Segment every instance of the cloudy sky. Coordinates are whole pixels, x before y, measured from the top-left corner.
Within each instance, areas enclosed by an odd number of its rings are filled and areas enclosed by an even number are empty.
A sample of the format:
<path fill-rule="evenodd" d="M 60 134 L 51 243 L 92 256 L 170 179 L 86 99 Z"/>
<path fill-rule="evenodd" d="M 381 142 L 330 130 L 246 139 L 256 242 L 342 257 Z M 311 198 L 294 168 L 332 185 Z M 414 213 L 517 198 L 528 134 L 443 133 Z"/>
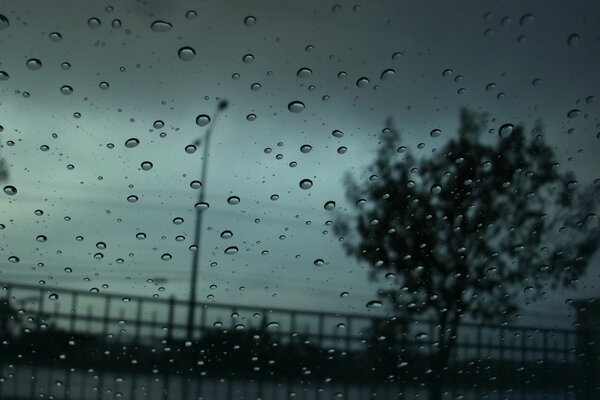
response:
<path fill-rule="evenodd" d="M 253 1 L 232 2 L 150 1 L 99 2 L 0 2 L 0 68 L 8 79 L 0 80 L 0 154 L 9 166 L 10 179 L 0 185 L 17 187 L 17 195 L 0 194 L 0 281 L 36 284 L 43 279 L 48 287 L 73 287 L 186 298 L 188 290 L 196 202 L 201 189 L 211 207 L 204 212 L 198 297 L 210 301 L 363 312 L 366 302 L 374 298 L 376 286 L 366 281 L 368 266 L 347 257 L 327 221 L 350 209 L 344 197 L 343 177 L 346 172 L 365 180 L 365 166 L 373 159 L 386 118 L 392 117 L 406 145 L 425 156 L 454 136 L 461 106 L 490 113 L 489 130 L 508 122 L 531 127 L 541 119 L 548 140 L 555 148 L 563 170 L 573 170 L 582 186 L 598 179 L 600 58 L 599 6 L 598 2 L 440 1 L 362 3 Z M 597 295 L 600 261 L 596 256 L 576 292 L 559 291 L 548 295 L 546 301 L 526 308 L 524 315 L 544 323 L 569 325 L 567 298 Z M 189 187 L 201 177 L 203 136 L 210 127 L 214 128 L 203 189 Z M 214 115 L 219 99 L 227 99 L 230 107 L 204 127 L 195 123 L 199 114 Z M 297 101 L 305 105 L 301 112 L 290 112 L 289 103 Z M 331 199 L 338 205 L 335 212 L 324 210 L 323 204 Z M 298 182 L 309 178 L 314 186 L 304 191 Z M 197 152 L 186 152 L 186 147 L 200 138 Z M 428 132 L 439 128 L 443 134 L 433 139 Z M 124 145 L 131 138 L 140 142 L 135 148 Z M 224 253 L 230 245 L 239 248 L 236 254 Z M 239 196 L 239 204 L 228 204 L 230 196 Z M 222 231 L 232 231 L 233 237 L 221 238 Z M 324 259 L 324 267 L 314 266 L 315 259 Z M 152 162 L 151 170 L 141 168 L 144 161 Z M 343 131 L 343 137 L 333 137 L 332 130 Z"/>

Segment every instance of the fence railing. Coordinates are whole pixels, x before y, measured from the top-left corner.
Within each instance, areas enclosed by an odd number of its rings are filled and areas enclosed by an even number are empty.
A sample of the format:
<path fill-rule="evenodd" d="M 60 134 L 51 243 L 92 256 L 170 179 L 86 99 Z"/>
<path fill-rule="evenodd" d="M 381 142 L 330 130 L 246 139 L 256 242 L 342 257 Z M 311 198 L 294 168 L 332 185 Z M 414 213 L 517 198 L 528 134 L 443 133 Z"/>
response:
<path fill-rule="evenodd" d="M 68 376 L 49 386 L 55 398 L 88 398 L 65 388 L 86 374 L 80 371 L 109 371 L 128 377 L 128 398 L 141 398 L 140 377 L 163 381 L 162 393 L 178 393 L 185 398 L 191 394 L 190 384 L 198 394 L 200 381 L 252 382 L 258 394 L 264 381 L 272 386 L 283 385 L 286 399 L 298 384 L 311 387 L 317 399 L 328 388 L 335 388 L 337 397 L 352 398 L 355 386 L 390 399 L 383 393 L 413 393 L 434 383 L 431 371 L 435 358 L 439 329 L 434 321 L 375 315 L 311 311 L 283 308 L 199 302 L 191 338 L 187 334 L 186 320 L 189 302 L 173 298 L 161 298 L 5 283 L 0 285 L 0 365 L 4 365 L 0 382 L 0 399 L 17 393 L 23 386 L 8 384 L 22 374 L 63 370 Z M 482 395 L 521 398 L 591 398 L 600 392 L 595 382 L 597 361 L 589 354 L 587 345 L 600 337 L 588 331 L 470 323 L 461 323 L 449 366 L 448 395 L 478 398 Z M 97 399 L 107 398 L 105 373 L 94 372 L 98 377 L 92 387 Z M 41 388 L 33 384 L 25 397 L 39 397 Z M 221 398 L 233 399 L 236 391 L 231 388 Z M 22 369 L 11 374 L 10 368 Z"/>

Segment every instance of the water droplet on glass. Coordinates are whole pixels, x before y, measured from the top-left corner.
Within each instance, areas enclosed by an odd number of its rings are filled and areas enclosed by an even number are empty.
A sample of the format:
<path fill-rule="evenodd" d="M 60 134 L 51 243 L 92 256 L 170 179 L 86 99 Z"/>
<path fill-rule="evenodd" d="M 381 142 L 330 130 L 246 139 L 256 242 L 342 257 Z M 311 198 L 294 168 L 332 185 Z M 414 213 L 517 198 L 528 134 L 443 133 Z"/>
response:
<path fill-rule="evenodd" d="M 198 189 L 202 187 L 202 183 L 200 181 L 196 180 L 195 180 L 191 182 L 190 183 L 190 187 L 193 189 Z"/>
<path fill-rule="evenodd" d="M 382 81 L 389 80 L 393 78 L 395 74 L 395 70 L 393 69 L 385 69 L 381 74 L 380 78 Z"/>
<path fill-rule="evenodd" d="M 165 253 L 161 255 L 161 259 L 165 261 L 171 260 L 172 258 L 171 254 L 167 253 Z"/>
<path fill-rule="evenodd" d="M 279 195 L 275 194 L 273 194 L 270 196 L 270 200 L 275 201 L 279 199 Z"/>
<path fill-rule="evenodd" d="M 499 136 L 502 138 L 506 138 L 511 135 L 514 130 L 514 125 L 509 123 L 502 125 L 499 130 Z"/>
<path fill-rule="evenodd" d="M 61 85 L 60 92 L 64 95 L 69 95 L 73 93 L 73 89 L 71 86 L 67 85 L 63 85 L 62 87 Z"/>
<path fill-rule="evenodd" d="M 324 205 L 324 209 L 329 211 L 334 209 L 336 205 L 335 201 L 327 201 Z"/>
<path fill-rule="evenodd" d="M 441 134 L 441 130 L 439 129 L 434 129 L 430 132 L 430 136 L 433 138 L 439 137 Z"/>
<path fill-rule="evenodd" d="M 368 78 L 364 77 L 360 77 L 356 82 L 356 86 L 360 88 L 364 88 L 368 86 L 370 82 Z"/>
<path fill-rule="evenodd" d="M 93 17 L 91 18 L 89 18 L 87 22 L 89 27 L 93 29 L 96 29 L 100 27 L 101 26 L 101 22 L 100 19 Z"/>
<path fill-rule="evenodd" d="M 333 132 L 332 130 L 332 135 L 337 138 L 341 138 L 344 134 L 343 132 L 338 130 L 334 130 Z"/>
<path fill-rule="evenodd" d="M 228 246 L 224 251 L 225 254 L 229 255 L 236 254 L 238 251 L 238 247 L 236 246 Z"/>
<path fill-rule="evenodd" d="M 189 20 L 195 19 L 197 16 L 197 12 L 194 10 L 188 10 L 185 14 L 185 18 Z"/>
<path fill-rule="evenodd" d="M 9 20 L 8 19 L 5 15 L 1 14 L 0 15 L 0 30 L 3 30 L 8 28 L 10 24 Z"/>
<path fill-rule="evenodd" d="M 313 182 L 309 179 L 302 179 L 299 184 L 300 188 L 305 190 L 309 189 L 313 186 Z"/>
<path fill-rule="evenodd" d="M 308 153 L 312 150 L 312 146 L 307 144 L 305 144 L 300 147 L 300 151 L 303 153 Z"/>
<path fill-rule="evenodd" d="M 303 112 L 305 108 L 305 104 L 303 102 L 299 101 L 293 101 L 288 104 L 288 109 L 290 112 L 297 113 Z"/>
<path fill-rule="evenodd" d="M 0 71 L 0 81 L 5 81 L 9 79 L 9 74 L 5 71 Z"/>
<path fill-rule="evenodd" d="M 172 220 L 173 224 L 178 225 L 182 224 L 184 221 L 184 219 L 180 217 L 177 217 Z"/>
<path fill-rule="evenodd" d="M 199 202 L 195 204 L 195 208 L 201 211 L 205 210 L 209 208 L 209 204 L 205 202 Z"/>
<path fill-rule="evenodd" d="M 569 47 L 575 47 L 575 46 L 579 45 L 581 39 L 579 35 L 576 33 L 572 33 L 574 34 L 569 35 L 567 39 L 567 43 Z"/>
<path fill-rule="evenodd" d="M 228 239 L 232 237 L 233 235 L 233 234 L 230 230 L 226 230 L 222 232 L 221 231 L 220 237 L 224 239 Z"/>
<path fill-rule="evenodd" d="M 240 198 L 237 196 L 231 196 L 227 198 L 227 203 L 231 205 L 236 205 L 240 203 Z"/>
<path fill-rule="evenodd" d="M 153 167 L 153 163 L 149 161 L 145 161 L 141 163 L 141 169 L 145 171 L 148 171 L 152 169 Z"/>
<path fill-rule="evenodd" d="M 157 20 L 151 23 L 151 29 L 153 32 L 160 33 L 170 31 L 172 28 L 172 24 L 168 22 L 160 20 Z"/>
<path fill-rule="evenodd" d="M 531 24 L 534 20 L 535 19 L 533 14 L 529 13 L 525 14 L 520 18 L 520 24 L 521 26 L 525 26 Z"/>
<path fill-rule="evenodd" d="M 127 197 L 127 201 L 131 203 L 134 203 L 138 201 L 138 196 L 134 195 L 130 195 Z"/>
<path fill-rule="evenodd" d="M 49 39 L 53 42 L 60 42 L 62 39 L 62 35 L 58 32 L 52 32 L 48 34 Z"/>
<path fill-rule="evenodd" d="M 367 303 L 366 304 L 366 308 L 371 309 L 380 308 L 382 307 L 382 303 L 380 301 L 374 300 L 372 300 Z"/>
<path fill-rule="evenodd" d="M 11 185 L 6 185 L 8 186 L 4 186 L 3 190 L 5 194 L 10 195 L 16 195 L 17 193 L 17 188 Z"/>
<path fill-rule="evenodd" d="M 129 138 L 125 143 L 125 147 L 129 148 L 133 148 L 139 145 L 140 142 L 139 139 L 135 138 Z"/>
<path fill-rule="evenodd" d="M 300 68 L 297 72 L 297 74 L 296 74 L 298 78 L 307 78 L 311 76 L 312 74 L 312 70 L 308 68 L 304 67 L 305 68 Z"/>
<path fill-rule="evenodd" d="M 47 241 L 47 237 L 44 235 L 38 235 L 36 238 L 37 241 L 40 242 L 45 242 Z"/>
<path fill-rule="evenodd" d="M 580 114 L 580 110 L 576 109 L 572 109 L 567 113 L 567 117 L 572 119 L 578 117 Z"/>
<path fill-rule="evenodd" d="M 54 293 L 52 293 L 47 297 L 51 300 L 57 300 L 59 298 L 58 294 Z"/>
<path fill-rule="evenodd" d="M 185 152 L 189 154 L 193 154 L 197 149 L 195 145 L 191 144 L 185 147 Z"/>
<path fill-rule="evenodd" d="M 324 265 L 325 263 L 323 259 L 318 259 L 314 260 L 313 264 L 316 266 L 320 267 Z"/>
<path fill-rule="evenodd" d="M 433 194 L 437 194 L 441 193 L 442 189 L 440 185 L 433 185 L 431 188 L 431 193 Z"/>
<path fill-rule="evenodd" d="M 347 151 L 347 147 L 343 146 L 341 146 L 337 149 L 337 153 L 340 154 L 345 154 Z"/>
<path fill-rule="evenodd" d="M 256 24 L 257 21 L 255 17 L 253 16 L 248 16 L 244 18 L 244 25 L 250 27 Z"/>
<path fill-rule="evenodd" d="M 196 54 L 195 50 L 191 47 L 187 46 L 183 47 L 181 47 L 178 51 L 178 57 L 183 61 L 189 61 L 195 58 Z"/>
<path fill-rule="evenodd" d="M 341 298 L 344 298 L 349 296 L 349 293 L 345 291 L 343 292 L 341 292 L 340 295 Z"/>
<path fill-rule="evenodd" d="M 42 65 L 42 61 L 36 58 L 32 58 L 32 59 L 27 60 L 26 64 L 27 68 L 33 71 L 35 71 L 41 69 Z"/>
<path fill-rule="evenodd" d="M 142 232 L 138 232 L 137 234 L 136 232 L 136 237 L 138 240 L 142 240 L 146 239 L 147 235 L 146 234 Z"/>
<path fill-rule="evenodd" d="M 253 62 L 255 58 L 253 54 L 247 54 L 243 56 L 242 60 L 243 62 L 248 64 Z"/>

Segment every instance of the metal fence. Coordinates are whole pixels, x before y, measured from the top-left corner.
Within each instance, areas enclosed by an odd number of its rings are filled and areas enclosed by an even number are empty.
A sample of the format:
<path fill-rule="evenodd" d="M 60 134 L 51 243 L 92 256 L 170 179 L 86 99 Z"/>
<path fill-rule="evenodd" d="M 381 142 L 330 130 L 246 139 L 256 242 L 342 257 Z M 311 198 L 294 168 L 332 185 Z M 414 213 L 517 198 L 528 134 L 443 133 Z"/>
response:
<path fill-rule="evenodd" d="M 306 399 L 425 398 L 428 387 L 436 383 L 431 371 L 435 358 L 439 329 L 434 321 L 358 314 L 324 312 L 230 304 L 196 303 L 196 322 L 190 337 L 187 332 L 186 319 L 189 305 L 187 301 L 119 294 L 5 283 L 0 285 L 0 399 L 38 398 L 71 399 L 176 399 L 299 398 Z M 445 398 L 532 399 L 600 399 L 597 355 L 591 354 L 587 346 L 600 338 L 588 330 L 544 329 L 537 327 L 461 323 L 449 365 Z"/>

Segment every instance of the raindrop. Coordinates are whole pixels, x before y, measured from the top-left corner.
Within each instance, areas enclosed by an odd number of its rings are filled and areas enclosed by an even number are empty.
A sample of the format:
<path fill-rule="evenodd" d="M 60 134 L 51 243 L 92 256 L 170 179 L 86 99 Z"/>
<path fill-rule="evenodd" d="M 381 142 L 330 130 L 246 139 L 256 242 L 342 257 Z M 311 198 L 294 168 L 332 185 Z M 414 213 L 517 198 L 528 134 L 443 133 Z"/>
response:
<path fill-rule="evenodd" d="M 51 300 L 57 300 L 59 296 L 57 295 L 59 294 L 53 293 L 52 293 L 47 297 Z"/>
<path fill-rule="evenodd" d="M 431 188 L 431 193 L 433 194 L 437 194 L 441 193 L 442 189 L 440 185 L 433 185 Z"/>
<path fill-rule="evenodd" d="M 30 70 L 35 71 L 41 69 L 42 65 L 42 61 L 36 58 L 32 58 L 32 59 L 27 60 L 26 65 Z"/>
<path fill-rule="evenodd" d="M 250 27 L 256 24 L 257 21 L 255 17 L 253 16 L 248 16 L 244 18 L 244 25 Z"/>
<path fill-rule="evenodd" d="M 133 148 L 139 145 L 140 143 L 139 139 L 135 138 L 129 138 L 125 143 L 125 147 L 129 148 Z"/>
<path fill-rule="evenodd" d="M 189 20 L 195 19 L 197 16 L 197 12 L 194 10 L 188 10 L 185 14 L 185 18 Z"/>
<path fill-rule="evenodd" d="M 185 152 L 189 154 L 193 154 L 197 149 L 195 145 L 191 144 L 185 147 Z"/>
<path fill-rule="evenodd" d="M 332 135 L 337 138 L 341 138 L 344 134 L 342 131 L 338 130 L 334 130 L 333 132 L 332 130 Z"/>
<path fill-rule="evenodd" d="M 261 84 L 259 83 L 253 83 L 251 86 L 251 90 L 253 91 L 257 91 L 261 89 Z"/>
<path fill-rule="evenodd" d="M 10 23 L 8 19 L 5 15 L 1 14 L 0 15 L 0 30 L 3 30 L 9 27 Z"/>
<path fill-rule="evenodd" d="M 172 24 L 168 22 L 160 20 L 157 20 L 151 23 L 151 29 L 153 32 L 160 33 L 170 31 L 172 28 Z"/>
<path fill-rule="evenodd" d="M 171 254 L 167 253 L 165 253 L 161 255 L 161 259 L 165 261 L 171 260 L 172 258 Z"/>
<path fill-rule="evenodd" d="M 220 237 L 224 239 L 228 239 L 232 237 L 233 235 L 233 234 L 230 230 L 226 230 L 222 232 L 221 231 Z"/>
<path fill-rule="evenodd" d="M 73 89 L 71 86 L 67 85 L 63 85 L 60 89 L 60 92 L 64 95 L 69 95 L 73 93 Z"/>
<path fill-rule="evenodd" d="M 305 144 L 300 147 L 300 151 L 303 153 L 308 153 L 312 150 L 312 146 L 308 144 Z"/>
<path fill-rule="evenodd" d="M 204 114 L 201 114 L 196 117 L 196 123 L 197 125 L 202 127 L 205 126 L 210 123 L 211 119 L 208 115 Z"/>
<path fill-rule="evenodd" d="M 313 182 L 309 179 L 302 179 L 299 184 L 300 188 L 305 190 L 309 189 L 313 186 Z"/>
<path fill-rule="evenodd" d="M 9 79 L 9 75 L 8 73 L 4 71 L 0 71 L 0 81 L 4 81 Z"/>
<path fill-rule="evenodd" d="M 257 116 L 255 114 L 251 113 L 246 116 L 246 118 L 248 121 L 252 121 L 256 120 Z"/>
<path fill-rule="evenodd" d="M 506 138 L 511 135 L 514 130 L 514 125 L 509 123 L 502 125 L 499 130 L 499 136 L 502 138 Z"/>
<path fill-rule="evenodd" d="M 337 153 L 340 154 L 345 154 L 347 151 L 347 147 L 343 146 L 341 146 L 337 149 Z"/>
<path fill-rule="evenodd" d="M 356 82 L 356 86 L 360 88 L 364 88 L 368 86 L 370 83 L 369 79 L 365 77 L 360 77 Z"/>
<path fill-rule="evenodd" d="M 275 201 L 279 199 L 279 195 L 275 194 L 274 194 L 270 196 L 270 200 Z"/>
<path fill-rule="evenodd" d="M 106 247 L 107 247 L 105 242 L 97 242 L 96 245 L 97 248 L 100 249 L 106 249 Z"/>
<path fill-rule="evenodd" d="M 297 74 L 296 74 L 298 78 L 307 78 L 311 76 L 312 74 L 312 70 L 308 68 L 304 67 L 305 68 L 300 68 L 297 72 Z"/>
<path fill-rule="evenodd" d="M 142 240 L 146 239 L 147 235 L 146 234 L 142 232 L 138 232 L 137 234 L 136 232 L 136 237 L 138 240 Z"/>
<path fill-rule="evenodd" d="M 99 293 L 99 289 L 94 287 L 95 288 L 91 288 L 89 291 L 94 294 Z"/>
<path fill-rule="evenodd" d="M 420 332 L 416 334 L 415 337 L 416 340 L 423 340 L 428 338 L 428 334 L 424 332 Z"/>
<path fill-rule="evenodd" d="M 101 21 L 97 18 L 93 17 L 88 19 L 88 26 L 93 29 L 96 29 L 100 27 L 101 25 Z"/>
<path fill-rule="evenodd" d="M 367 303 L 366 302 L 366 307 L 369 309 L 381 308 L 382 307 L 382 303 L 380 301 L 374 300 L 372 300 Z"/>
<path fill-rule="evenodd" d="M 567 117 L 573 119 L 573 118 L 577 118 L 580 114 L 580 110 L 578 109 L 572 109 L 567 113 Z"/>
<path fill-rule="evenodd" d="M 324 205 L 324 209 L 328 211 L 332 210 L 334 209 L 336 205 L 335 201 L 327 201 Z"/>
<path fill-rule="evenodd" d="M 303 112 L 305 108 L 305 104 L 303 102 L 297 101 L 293 101 L 288 104 L 288 109 L 290 112 L 297 113 Z"/>
<path fill-rule="evenodd" d="M 195 204 L 195 208 L 201 211 L 205 210 L 209 208 L 209 204 L 205 202 L 199 202 Z"/>
<path fill-rule="evenodd" d="M 238 247 L 236 246 L 229 246 L 231 247 L 227 247 L 224 251 L 225 254 L 229 255 L 236 254 L 238 251 Z"/>
<path fill-rule="evenodd" d="M 62 35 L 58 32 L 52 32 L 48 34 L 49 39 L 53 42 L 60 42 L 62 39 Z"/>
<path fill-rule="evenodd" d="M 9 258 L 8 256 L 8 260 L 13 263 L 19 263 L 20 261 L 19 257 L 14 256 L 10 256 Z"/>
<path fill-rule="evenodd" d="M 177 217 L 172 220 L 173 224 L 178 225 L 182 224 L 184 221 L 184 219 L 180 217 Z"/>
<path fill-rule="evenodd" d="M 40 242 L 45 242 L 47 241 L 47 237 L 44 235 L 38 235 L 36 238 L 37 241 Z"/>
<path fill-rule="evenodd" d="M 278 322 L 269 322 L 266 326 L 266 328 L 270 328 L 271 329 L 276 328 L 280 326 Z"/>
<path fill-rule="evenodd" d="M 5 194 L 12 196 L 17 194 L 17 188 L 11 185 L 6 185 L 8 186 L 4 186 L 3 190 Z"/>
<path fill-rule="evenodd" d="M 380 78 L 382 81 L 389 80 L 393 78 L 395 74 L 395 70 L 393 69 L 387 69 L 383 71 L 380 77 Z"/>
<path fill-rule="evenodd" d="M 130 195 L 127 197 L 127 201 L 131 203 L 134 203 L 138 201 L 138 196 L 134 195 Z"/>
<path fill-rule="evenodd" d="M 101 259 L 105 256 L 103 254 L 98 252 L 99 253 L 95 253 L 94 256 L 95 259 Z"/>
<path fill-rule="evenodd" d="M 99 87 L 104 90 L 107 90 L 109 87 L 109 83 L 104 81 L 103 81 L 99 83 Z"/>
<path fill-rule="evenodd" d="M 441 130 L 439 129 L 434 129 L 430 132 L 430 136 L 433 138 L 436 138 L 440 136 L 441 134 Z"/>
<path fill-rule="evenodd" d="M 145 161 L 141 163 L 141 169 L 145 171 L 148 171 L 152 169 L 153 167 L 153 163 L 149 161 Z"/>
<path fill-rule="evenodd" d="M 578 45 L 579 45 L 581 37 L 576 33 L 572 33 L 574 34 L 569 35 L 567 39 L 567 43 L 569 47 L 574 47 Z"/>
<path fill-rule="evenodd" d="M 243 56 L 242 61 L 247 64 L 253 62 L 255 58 L 254 55 L 250 54 L 247 54 Z"/>
<path fill-rule="evenodd" d="M 230 196 L 227 200 L 228 204 L 232 205 L 236 205 L 240 203 L 240 198 L 237 196 Z"/>
<path fill-rule="evenodd" d="M 178 51 L 178 55 L 181 60 L 184 61 L 189 61 L 193 59 L 196 55 L 195 51 L 192 47 L 186 46 L 185 47 L 181 47 Z"/>
<path fill-rule="evenodd" d="M 323 259 L 318 259 L 314 260 L 313 264 L 316 266 L 320 267 L 324 265 L 325 263 Z"/>
<path fill-rule="evenodd" d="M 535 20 L 534 15 L 530 13 L 526 13 L 528 14 L 524 14 L 520 19 L 520 25 L 523 26 L 530 24 Z"/>
<path fill-rule="evenodd" d="M 71 64 L 68 62 L 63 62 L 62 64 L 61 62 L 61 67 L 63 70 L 67 70 L 71 68 Z"/>
<path fill-rule="evenodd" d="M 345 291 L 343 292 L 341 292 L 340 295 L 341 298 L 344 298 L 349 296 L 349 293 Z"/>
<path fill-rule="evenodd" d="M 153 127 L 156 129 L 162 129 L 164 126 L 164 121 L 160 120 L 156 120 L 155 122 L 154 120 Z"/>

